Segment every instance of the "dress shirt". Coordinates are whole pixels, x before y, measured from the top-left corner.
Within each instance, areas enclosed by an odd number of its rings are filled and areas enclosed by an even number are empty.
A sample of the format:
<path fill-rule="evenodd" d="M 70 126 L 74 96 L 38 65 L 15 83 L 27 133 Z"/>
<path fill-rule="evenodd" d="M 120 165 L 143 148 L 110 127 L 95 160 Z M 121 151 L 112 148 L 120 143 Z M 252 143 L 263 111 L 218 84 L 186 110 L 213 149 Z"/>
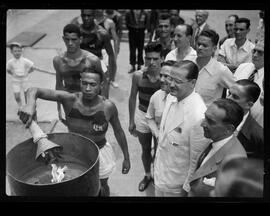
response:
<path fill-rule="evenodd" d="M 164 108 L 167 96 L 167 93 L 161 89 L 157 91 L 151 96 L 149 104 L 146 115 L 145 117 L 149 119 L 154 119 L 158 127 L 158 129 L 161 121 L 161 119 Z"/>
<path fill-rule="evenodd" d="M 229 89 L 235 82 L 235 79 L 232 73 L 227 66 L 225 66 L 220 62 L 218 62 L 215 58 L 211 58 L 209 62 L 199 71 L 199 73 L 195 86 L 195 91 L 201 95 L 205 102 L 206 106 L 208 106 L 214 101 L 222 96 L 223 90 L 225 88 Z"/>
<path fill-rule="evenodd" d="M 182 59 L 185 60 L 189 60 L 195 63 L 196 63 L 197 53 L 192 47 L 190 47 L 191 49 L 189 53 Z M 165 61 L 171 60 L 176 61 L 177 61 L 177 49 L 179 48 L 177 48 L 173 50 L 168 53 L 165 59 Z"/>
<path fill-rule="evenodd" d="M 234 136 L 232 135 L 224 139 L 212 143 L 212 148 L 209 152 L 208 154 L 202 162 L 201 166 L 210 158 L 223 146 Z"/>
<path fill-rule="evenodd" d="M 254 49 L 255 45 L 247 39 L 246 40 L 244 44 L 238 49 L 237 45 L 235 43 L 235 38 L 230 38 L 226 40 L 225 40 L 223 44 L 221 46 L 219 51 L 219 55 L 224 56 L 226 61 L 226 63 L 232 64 L 238 67 L 241 63 L 253 62 L 252 61 L 252 50 Z"/>

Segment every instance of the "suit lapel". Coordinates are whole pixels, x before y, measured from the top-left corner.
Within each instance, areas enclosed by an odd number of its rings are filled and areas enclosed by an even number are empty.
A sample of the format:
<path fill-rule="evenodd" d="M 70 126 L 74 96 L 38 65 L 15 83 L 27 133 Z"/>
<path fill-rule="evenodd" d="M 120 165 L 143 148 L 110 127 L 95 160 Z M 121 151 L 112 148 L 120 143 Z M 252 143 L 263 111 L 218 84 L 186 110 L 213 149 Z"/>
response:
<path fill-rule="evenodd" d="M 231 145 L 236 142 L 235 139 L 236 139 L 234 136 L 224 145 L 210 158 L 199 168 L 195 172 L 191 179 L 191 181 L 205 176 L 211 173 L 216 171 L 218 167 L 224 158 L 229 149 L 233 146 Z M 197 162 L 200 156 L 200 154 L 197 158 Z"/>

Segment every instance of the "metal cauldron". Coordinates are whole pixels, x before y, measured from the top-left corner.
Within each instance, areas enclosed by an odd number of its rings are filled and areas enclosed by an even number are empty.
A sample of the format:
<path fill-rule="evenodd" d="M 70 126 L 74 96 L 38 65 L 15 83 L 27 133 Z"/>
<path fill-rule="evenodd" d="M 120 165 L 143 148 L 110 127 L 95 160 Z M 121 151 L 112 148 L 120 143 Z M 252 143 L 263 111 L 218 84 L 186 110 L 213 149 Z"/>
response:
<path fill-rule="evenodd" d="M 6 162 L 7 162 L 6 170 L 10 188 L 11 195 L 22 196 L 98 196 L 100 188 L 99 175 L 99 149 L 94 142 L 87 138 L 75 133 L 53 133 L 47 134 L 49 140 L 59 145 L 63 146 L 63 152 L 62 157 L 59 161 L 58 165 L 66 165 L 74 168 L 73 178 L 67 179 L 64 178 L 62 182 L 56 183 L 51 183 L 49 175 L 45 175 L 44 173 L 50 173 L 51 167 L 50 165 L 45 165 L 43 161 L 35 160 L 37 146 L 31 138 L 19 144 L 9 151 Z M 77 177 L 74 173 L 78 173 Z"/>

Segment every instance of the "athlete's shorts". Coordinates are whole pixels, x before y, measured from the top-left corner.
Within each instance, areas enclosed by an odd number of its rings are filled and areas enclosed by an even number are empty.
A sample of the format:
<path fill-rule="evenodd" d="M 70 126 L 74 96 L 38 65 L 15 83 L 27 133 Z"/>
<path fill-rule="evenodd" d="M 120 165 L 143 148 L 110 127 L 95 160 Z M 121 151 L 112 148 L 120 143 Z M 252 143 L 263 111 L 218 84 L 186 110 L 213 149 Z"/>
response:
<path fill-rule="evenodd" d="M 102 179 L 108 178 L 109 176 L 114 170 L 116 166 L 116 158 L 114 152 L 114 151 L 111 145 L 107 142 L 104 147 L 101 148 L 99 152 L 99 178 Z"/>
<path fill-rule="evenodd" d="M 13 77 L 12 80 L 12 84 L 13 92 L 16 93 L 20 93 L 21 90 L 23 90 L 23 92 L 26 92 L 27 90 L 30 86 L 28 79 L 28 77 L 16 78 Z"/>
<path fill-rule="evenodd" d="M 146 116 L 145 118 L 146 113 L 138 109 L 136 110 L 135 119 L 136 129 L 138 132 L 145 133 L 151 133 L 151 131 L 147 123 Z"/>

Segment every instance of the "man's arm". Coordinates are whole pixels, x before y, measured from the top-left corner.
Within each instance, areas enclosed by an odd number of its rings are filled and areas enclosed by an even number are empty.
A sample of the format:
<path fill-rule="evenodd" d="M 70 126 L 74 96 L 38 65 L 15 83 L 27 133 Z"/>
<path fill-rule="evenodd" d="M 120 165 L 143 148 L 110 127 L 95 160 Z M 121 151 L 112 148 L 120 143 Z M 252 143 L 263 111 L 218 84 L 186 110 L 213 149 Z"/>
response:
<path fill-rule="evenodd" d="M 118 54 L 119 52 L 119 39 L 117 35 L 115 25 L 113 21 L 111 19 L 109 23 L 110 27 L 110 32 L 111 32 L 114 43 L 114 50 L 115 54 Z"/>
<path fill-rule="evenodd" d="M 237 68 L 238 67 L 234 65 L 226 62 L 226 58 L 223 56 L 219 54 L 217 58 L 217 61 L 222 62 L 220 63 L 224 63 L 222 64 L 226 66 L 230 69 L 230 72 L 231 70 L 233 74 Z"/>
<path fill-rule="evenodd" d="M 136 99 L 138 90 L 138 83 L 139 73 L 138 75 L 136 71 L 133 75 L 132 80 L 131 90 L 129 98 L 129 132 L 134 136 L 136 136 L 136 127 L 134 119 L 136 103 Z"/>
<path fill-rule="evenodd" d="M 54 56 L 53 62 L 53 66 L 55 70 L 56 76 L 56 85 L 55 89 L 58 90 L 64 90 L 63 81 L 58 65 L 59 65 L 59 58 L 57 55 L 55 58 Z M 57 102 L 57 105 L 58 117 L 61 122 L 63 119 L 61 109 L 61 103 Z"/>
<path fill-rule="evenodd" d="M 125 174 L 129 172 L 130 166 L 130 161 L 128 147 L 126 137 L 120 123 L 118 116 L 118 111 L 114 103 L 111 102 L 110 109 L 111 115 L 110 122 L 114 131 L 115 136 L 118 143 L 121 148 L 122 151 L 124 156 L 124 160 L 122 166 L 122 173 Z"/>
<path fill-rule="evenodd" d="M 114 75 L 116 72 L 116 61 L 113 49 L 110 41 L 110 37 L 108 33 L 106 31 L 106 34 L 103 34 L 104 47 L 108 55 L 109 59 L 108 63 L 108 67 L 109 77 L 112 78 L 111 75 Z"/>
<path fill-rule="evenodd" d="M 27 103 L 19 110 L 19 114 L 21 119 L 26 125 L 26 127 L 29 127 L 36 109 L 36 101 L 38 98 L 50 101 L 55 101 L 63 103 L 65 105 L 70 102 L 74 100 L 74 94 L 59 90 L 53 90 L 49 89 L 32 87 L 27 90 L 27 94 L 26 95 L 27 99 Z"/>
<path fill-rule="evenodd" d="M 149 104 L 147 111 L 146 116 L 145 115 L 147 123 L 153 135 L 157 138 L 158 138 L 159 131 L 158 128 L 157 124 L 155 120 L 155 113 L 154 98 L 155 94 L 151 96 Z"/>

